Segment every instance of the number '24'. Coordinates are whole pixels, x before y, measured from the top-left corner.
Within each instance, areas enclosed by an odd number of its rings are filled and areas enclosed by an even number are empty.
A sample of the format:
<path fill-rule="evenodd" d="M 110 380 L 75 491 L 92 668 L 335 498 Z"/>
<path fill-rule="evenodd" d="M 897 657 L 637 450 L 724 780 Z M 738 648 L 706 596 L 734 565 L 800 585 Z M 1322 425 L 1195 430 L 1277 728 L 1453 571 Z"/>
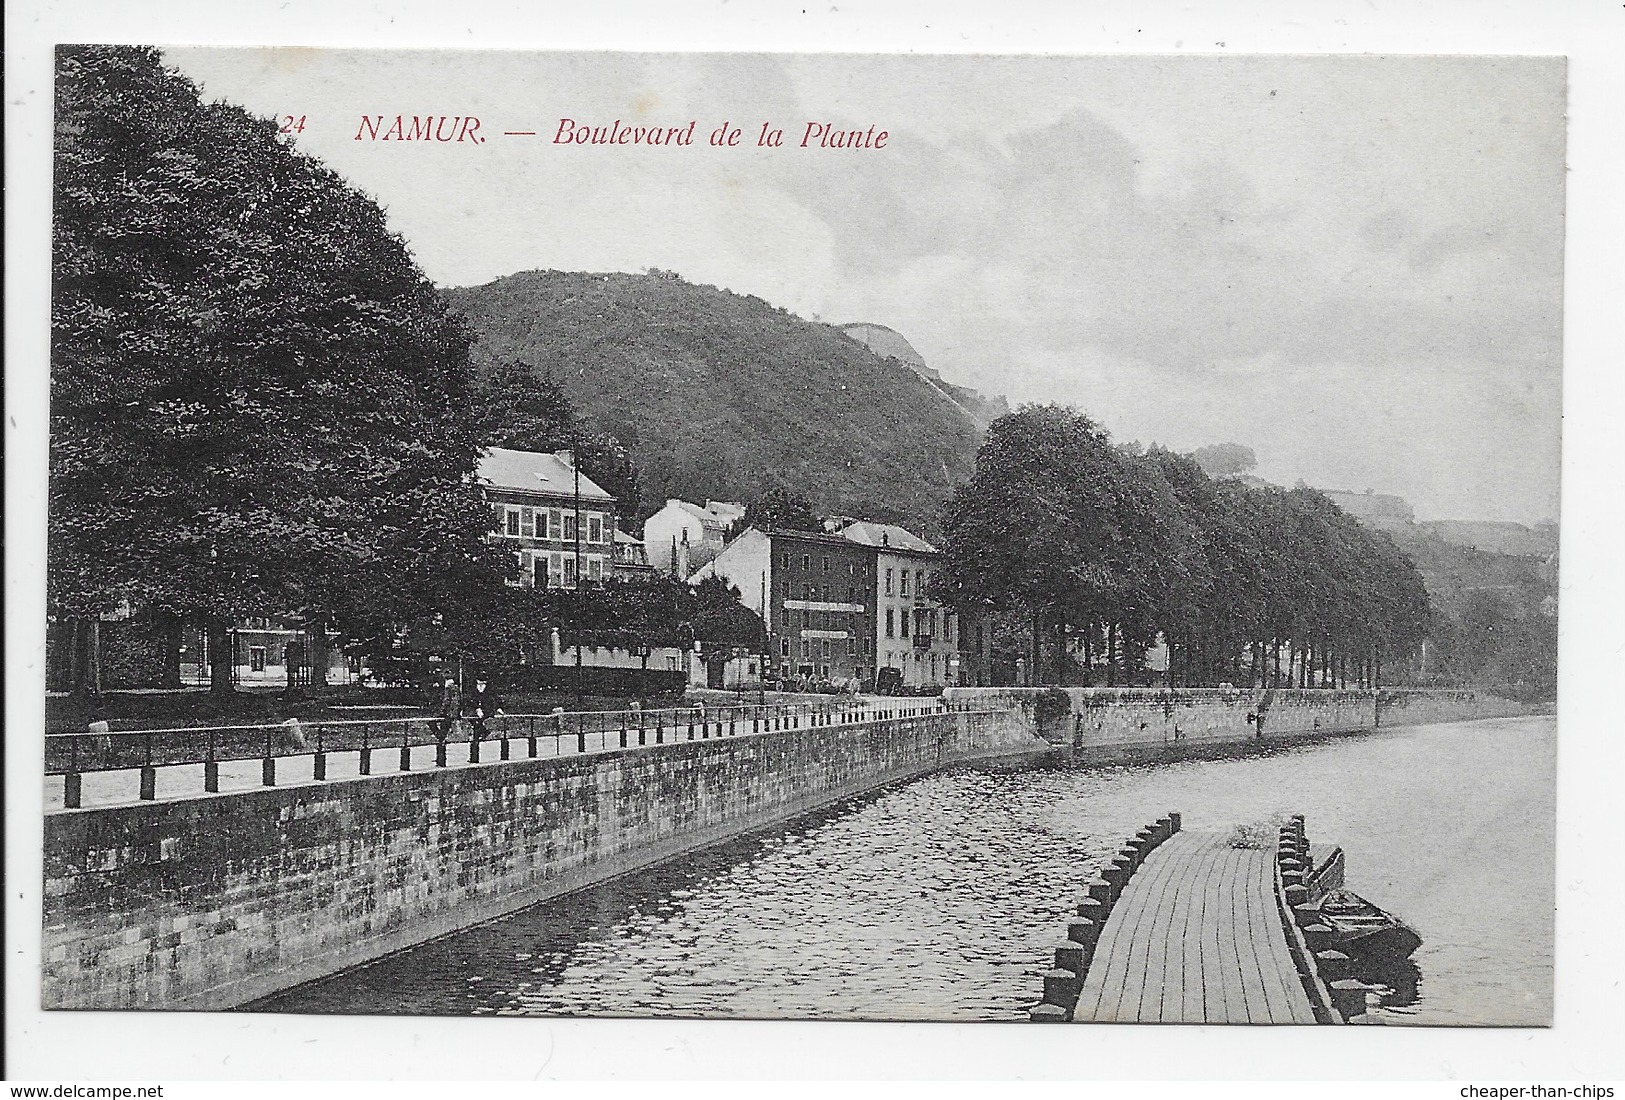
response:
<path fill-rule="evenodd" d="M 296 118 L 291 115 L 283 115 L 279 132 L 284 135 L 302 133 L 306 126 L 306 115 L 301 115 Z"/>

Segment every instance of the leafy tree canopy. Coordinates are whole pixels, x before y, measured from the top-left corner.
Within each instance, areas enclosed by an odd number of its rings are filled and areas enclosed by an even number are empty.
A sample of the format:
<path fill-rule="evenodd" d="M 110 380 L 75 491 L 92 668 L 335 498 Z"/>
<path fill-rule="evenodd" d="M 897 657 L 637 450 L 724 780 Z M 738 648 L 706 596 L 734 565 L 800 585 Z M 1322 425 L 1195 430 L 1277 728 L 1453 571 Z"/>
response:
<path fill-rule="evenodd" d="M 1214 478 L 1234 477 L 1251 472 L 1257 465 L 1255 454 L 1251 448 L 1234 442 L 1222 442 L 1198 448 L 1190 455 L 1207 475 Z"/>
<path fill-rule="evenodd" d="M 49 600 L 58 615 L 85 615 L 123 604 L 213 620 L 296 611 L 332 620 L 354 636 L 386 634 L 395 623 L 487 585 L 496 567 L 483 538 L 490 519 L 470 481 L 479 443 L 470 418 L 469 335 L 423 276 L 375 202 L 279 138 L 275 124 L 226 103 L 202 103 L 197 88 L 147 48 L 75 45 L 58 50 L 55 150 Z"/>
<path fill-rule="evenodd" d="M 631 454 L 615 439 L 580 416 L 551 374 L 544 374 L 522 360 L 508 359 L 493 364 L 478 381 L 475 397 L 482 444 L 523 450 L 549 452 L 568 449 L 578 454 L 581 471 L 618 499 L 622 516 L 635 521 L 642 507 L 639 473 Z"/>

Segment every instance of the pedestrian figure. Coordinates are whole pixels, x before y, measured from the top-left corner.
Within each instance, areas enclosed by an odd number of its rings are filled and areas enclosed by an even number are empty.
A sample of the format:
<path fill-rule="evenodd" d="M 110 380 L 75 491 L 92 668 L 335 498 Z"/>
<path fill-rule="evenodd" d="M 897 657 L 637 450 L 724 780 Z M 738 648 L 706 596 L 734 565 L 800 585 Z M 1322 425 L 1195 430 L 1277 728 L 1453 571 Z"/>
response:
<path fill-rule="evenodd" d="M 488 683 L 483 677 L 475 680 L 474 691 L 467 697 L 466 704 L 475 720 L 476 737 L 483 739 L 486 729 L 486 723 L 489 718 L 503 714 L 502 706 L 494 691 L 488 690 Z"/>
<path fill-rule="evenodd" d="M 444 682 L 439 707 L 440 722 L 439 727 L 442 741 L 449 737 L 453 721 L 461 716 L 461 694 L 460 687 L 454 679 L 448 677 Z"/>
<path fill-rule="evenodd" d="M 447 745 L 452 733 L 454 724 L 461 717 L 461 696 L 460 687 L 454 679 L 448 677 L 443 684 L 439 709 L 440 717 L 436 724 L 436 766 L 444 768 L 447 763 Z"/>

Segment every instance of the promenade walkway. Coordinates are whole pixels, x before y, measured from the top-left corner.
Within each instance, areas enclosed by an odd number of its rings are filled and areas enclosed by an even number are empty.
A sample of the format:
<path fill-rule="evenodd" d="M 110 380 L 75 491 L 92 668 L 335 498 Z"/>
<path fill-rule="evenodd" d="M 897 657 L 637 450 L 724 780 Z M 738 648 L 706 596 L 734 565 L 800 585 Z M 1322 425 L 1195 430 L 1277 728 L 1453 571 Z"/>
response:
<path fill-rule="evenodd" d="M 685 741 L 761 735 L 812 725 L 871 721 L 880 716 L 902 717 L 936 712 L 936 700 L 858 697 L 836 707 L 787 705 L 746 708 L 712 708 L 702 720 L 696 708 L 643 713 L 644 730 L 627 729 L 628 749 Z M 488 767 L 529 756 L 526 729 L 538 727 L 537 756 L 543 758 L 621 751 L 621 729 L 616 723 L 592 728 L 579 736 L 571 730 L 580 715 L 573 713 L 540 715 L 528 727 L 523 715 L 492 719 L 493 730 L 480 745 L 480 761 L 471 763 L 467 736 L 448 741 L 445 750 L 447 768 Z M 380 722 L 370 755 L 371 776 L 437 769 L 437 746 L 432 743 L 401 744 L 402 725 L 415 724 L 420 735 L 431 727 L 419 720 Z M 141 768 L 119 767 L 80 772 L 82 809 L 140 802 Z M 204 762 L 196 760 L 156 764 L 152 794 L 156 802 L 205 797 Z M 218 794 L 239 793 L 264 787 L 263 756 L 221 757 L 218 764 Z M 274 756 L 277 787 L 316 783 L 314 752 L 279 748 Z M 357 778 L 362 774 L 360 750 L 336 747 L 324 753 L 325 782 Z M 65 809 L 65 777 L 59 772 L 44 776 L 44 811 L 48 813 Z M 201 729 L 167 731 L 202 741 Z M 140 731 L 120 731 L 113 736 L 135 740 Z M 504 757 L 501 725 L 508 723 L 507 753 Z M 761 715 L 760 729 L 753 729 L 753 716 Z M 402 747 L 407 750 L 407 769 L 402 768 Z M 83 744 L 94 739 L 79 735 Z M 782 727 L 771 724 L 776 715 Z"/>
<path fill-rule="evenodd" d="M 1181 831 L 1157 848 L 1133 876 L 1108 917 L 1074 1011 L 1073 1022 L 1315 1024 L 1314 1014 L 1290 955 L 1274 895 L 1272 850 L 1230 848 L 1227 835 Z"/>

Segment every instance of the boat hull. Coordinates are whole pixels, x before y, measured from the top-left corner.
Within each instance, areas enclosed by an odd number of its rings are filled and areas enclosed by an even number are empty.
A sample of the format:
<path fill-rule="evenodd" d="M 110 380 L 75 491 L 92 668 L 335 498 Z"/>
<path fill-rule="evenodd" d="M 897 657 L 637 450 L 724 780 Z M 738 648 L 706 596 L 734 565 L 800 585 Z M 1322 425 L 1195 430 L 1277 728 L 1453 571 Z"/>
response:
<path fill-rule="evenodd" d="M 1374 962 L 1397 962 L 1408 958 L 1422 943 L 1421 937 L 1399 918 L 1346 889 L 1333 889 L 1320 902 L 1321 922 L 1332 931 L 1333 947 L 1355 959 Z"/>

